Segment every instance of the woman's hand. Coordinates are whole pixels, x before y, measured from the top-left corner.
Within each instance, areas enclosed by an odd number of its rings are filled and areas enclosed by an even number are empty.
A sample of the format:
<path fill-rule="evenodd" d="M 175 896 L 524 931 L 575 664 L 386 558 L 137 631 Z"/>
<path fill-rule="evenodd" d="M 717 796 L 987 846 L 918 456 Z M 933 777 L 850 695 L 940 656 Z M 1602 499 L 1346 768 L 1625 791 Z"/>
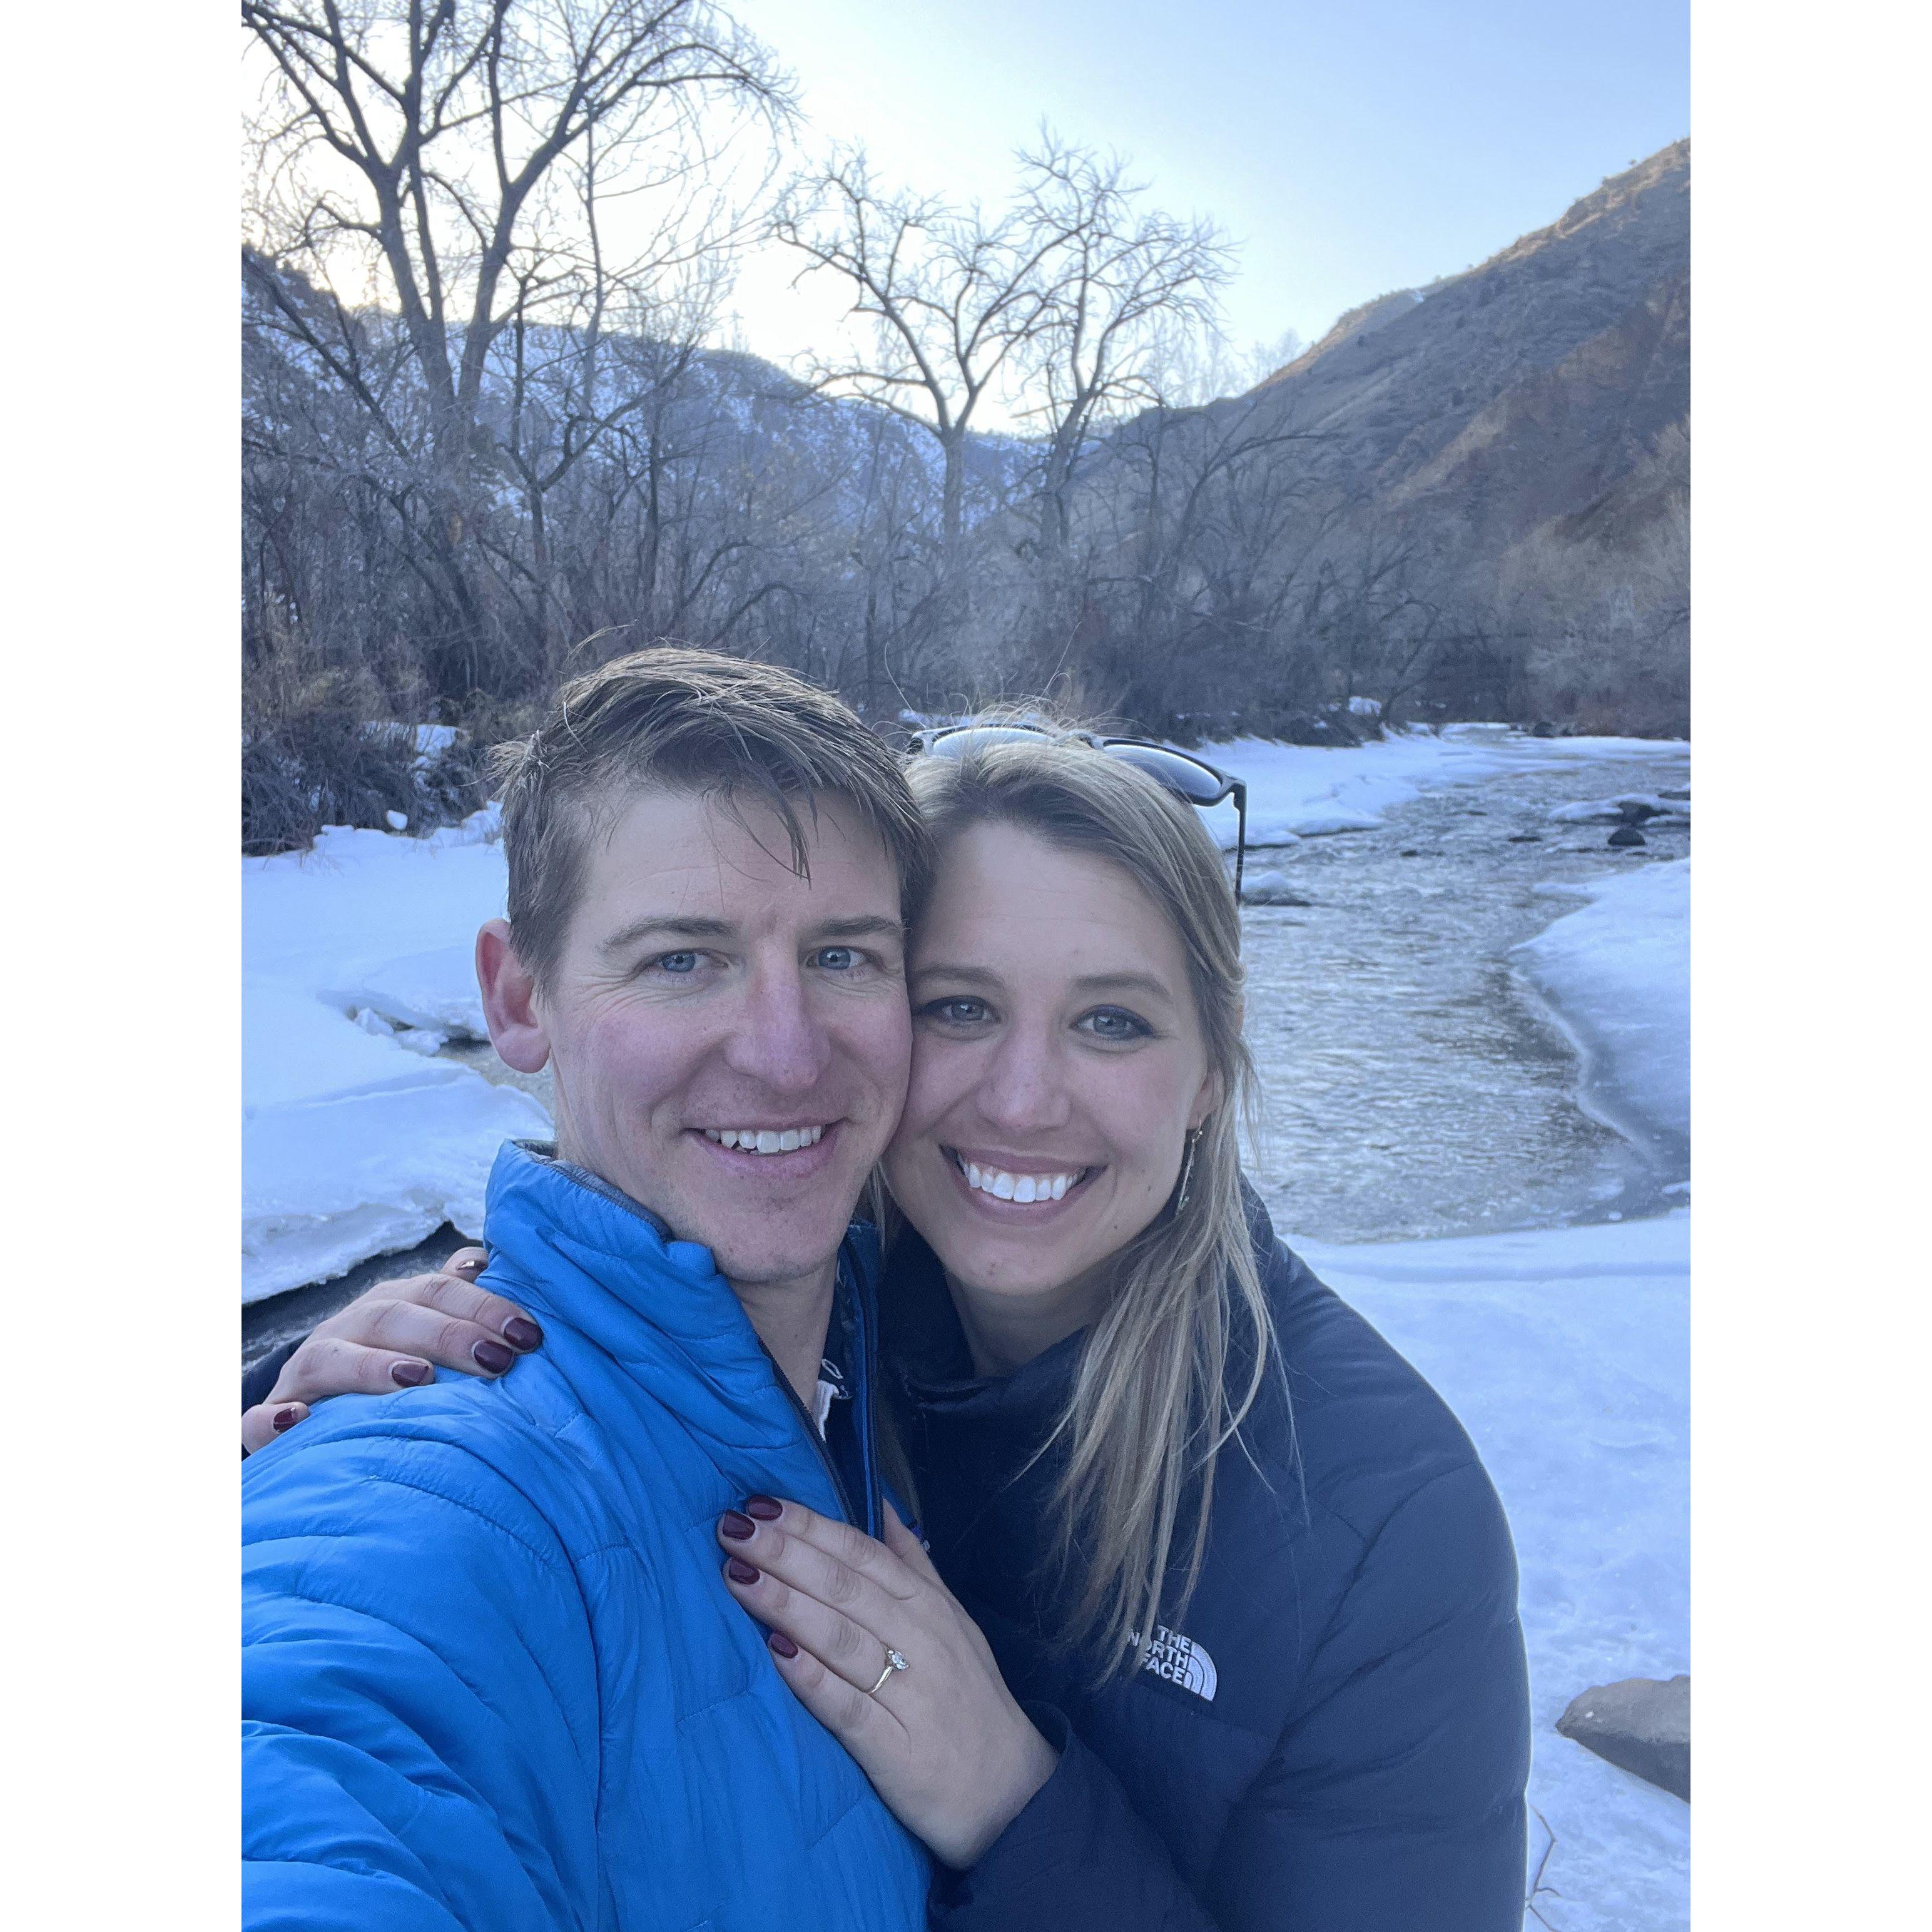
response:
<path fill-rule="evenodd" d="M 312 1403 L 344 1393 L 386 1394 L 431 1382 L 438 1364 L 460 1372 L 494 1378 L 543 1342 L 542 1329 L 514 1304 L 476 1286 L 475 1278 L 488 1259 L 484 1250 L 458 1250 L 437 1273 L 379 1283 L 316 1328 L 289 1358 L 268 1399 L 243 1413 L 243 1453 L 250 1454 L 307 1417 Z"/>
<path fill-rule="evenodd" d="M 719 1520 L 728 1588 L 764 1626 L 778 1671 L 802 1702 L 844 1744 L 896 1816 L 946 1864 L 962 1869 L 974 1863 L 1053 1772 L 1058 1756 L 1010 1694 L 983 1635 L 943 1583 L 922 1549 L 887 1506 L 884 1544 L 798 1504 L 757 1496 Z M 902 1654 L 908 1667 L 887 1671 L 888 1648 Z"/>

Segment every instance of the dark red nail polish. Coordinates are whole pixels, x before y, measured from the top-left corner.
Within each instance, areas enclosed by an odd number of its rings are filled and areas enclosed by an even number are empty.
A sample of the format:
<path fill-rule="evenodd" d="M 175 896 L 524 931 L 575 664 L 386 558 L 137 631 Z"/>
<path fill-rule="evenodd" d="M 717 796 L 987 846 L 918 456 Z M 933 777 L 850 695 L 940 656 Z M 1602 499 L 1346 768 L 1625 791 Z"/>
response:
<path fill-rule="evenodd" d="M 754 1495 L 747 1498 L 745 1506 L 746 1514 L 760 1521 L 776 1520 L 782 1514 L 782 1504 L 776 1499 L 765 1495 Z"/>
<path fill-rule="evenodd" d="M 286 1430 L 300 1419 L 301 1410 L 296 1406 L 287 1406 L 276 1411 L 272 1419 L 272 1427 L 278 1432 Z"/>
<path fill-rule="evenodd" d="M 429 1379 L 433 1372 L 428 1364 L 416 1361 L 400 1361 L 393 1364 L 390 1371 L 392 1379 L 402 1386 L 412 1387 L 420 1385 Z"/>
<path fill-rule="evenodd" d="M 473 1345 L 472 1351 L 472 1358 L 487 1372 L 501 1375 L 512 1366 L 516 1358 L 512 1352 L 500 1343 L 484 1339 Z"/>
<path fill-rule="evenodd" d="M 782 1658 L 790 1658 L 798 1655 L 798 1646 L 782 1632 L 774 1630 L 767 1632 L 767 1642 L 770 1648 Z"/>
<path fill-rule="evenodd" d="M 536 1323 L 522 1317 L 512 1317 L 505 1322 L 503 1331 L 506 1339 L 518 1349 L 526 1352 L 539 1348 L 544 1340 L 542 1330 Z"/>
<path fill-rule="evenodd" d="M 720 1528 L 724 1536 L 734 1540 L 748 1540 L 755 1534 L 756 1525 L 751 1519 L 734 1510 L 724 1512 L 720 1520 Z"/>
<path fill-rule="evenodd" d="M 724 1568 L 726 1574 L 733 1581 L 742 1586 L 749 1586 L 758 1581 L 760 1573 L 754 1567 L 734 1557 L 728 1560 Z"/>

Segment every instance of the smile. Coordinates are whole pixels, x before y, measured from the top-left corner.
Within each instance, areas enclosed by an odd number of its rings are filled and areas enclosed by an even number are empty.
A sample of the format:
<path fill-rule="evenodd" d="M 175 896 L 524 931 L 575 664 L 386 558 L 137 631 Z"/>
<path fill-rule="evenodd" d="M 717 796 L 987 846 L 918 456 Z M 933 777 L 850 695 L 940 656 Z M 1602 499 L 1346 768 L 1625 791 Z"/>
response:
<path fill-rule="evenodd" d="M 728 1149 L 761 1155 L 794 1152 L 818 1144 L 826 1128 L 821 1124 L 782 1128 L 703 1129 L 706 1138 Z"/>
<path fill-rule="evenodd" d="M 1003 1201 L 1024 1204 L 1058 1202 L 1095 1172 L 1090 1166 L 1044 1173 L 1016 1173 L 970 1160 L 955 1150 L 946 1149 L 947 1155 L 970 1190 Z"/>

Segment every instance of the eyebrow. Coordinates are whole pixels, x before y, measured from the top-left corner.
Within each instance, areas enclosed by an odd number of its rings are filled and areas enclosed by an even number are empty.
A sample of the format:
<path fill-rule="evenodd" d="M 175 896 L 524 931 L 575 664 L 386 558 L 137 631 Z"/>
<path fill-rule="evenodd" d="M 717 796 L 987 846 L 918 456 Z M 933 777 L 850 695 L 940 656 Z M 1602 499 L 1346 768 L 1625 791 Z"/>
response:
<path fill-rule="evenodd" d="M 1074 991 L 1083 994 L 1117 991 L 1145 992 L 1172 1003 L 1174 996 L 1165 982 L 1154 975 L 1126 971 L 1083 976 L 1072 982 Z M 996 988 L 1005 983 L 1001 975 L 986 968 L 935 963 L 920 966 L 913 976 L 916 982 L 939 976 L 972 986 Z"/>
<path fill-rule="evenodd" d="M 646 938 L 694 939 L 716 939 L 730 936 L 734 929 L 726 921 L 710 918 L 650 916 L 635 920 L 603 942 L 602 950 L 608 954 L 625 951 Z"/>
<path fill-rule="evenodd" d="M 732 938 L 738 929 L 728 921 L 710 917 L 647 916 L 633 922 L 603 942 L 602 950 L 608 955 L 624 952 L 646 940 L 713 940 Z M 902 942 L 905 934 L 903 923 L 880 914 L 828 920 L 808 928 L 808 936 L 815 940 L 886 938 Z"/>

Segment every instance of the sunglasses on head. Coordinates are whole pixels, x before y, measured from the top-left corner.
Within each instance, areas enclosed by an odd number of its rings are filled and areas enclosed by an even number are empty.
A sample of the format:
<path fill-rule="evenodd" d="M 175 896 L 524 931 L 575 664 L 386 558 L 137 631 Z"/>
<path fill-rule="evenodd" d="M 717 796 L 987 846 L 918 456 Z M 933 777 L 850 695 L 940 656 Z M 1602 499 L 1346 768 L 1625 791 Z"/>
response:
<path fill-rule="evenodd" d="M 1204 809 L 1232 799 L 1238 814 L 1238 837 L 1234 887 L 1237 903 L 1240 904 L 1244 863 L 1246 790 L 1244 782 L 1175 748 L 1154 741 L 1126 737 L 1104 737 L 1084 730 L 1064 731 L 1024 723 L 950 725 L 922 730 L 914 736 L 909 748 L 912 755 L 958 756 L 980 746 L 1006 742 L 1072 738 L 1144 771 L 1175 796 Z"/>

